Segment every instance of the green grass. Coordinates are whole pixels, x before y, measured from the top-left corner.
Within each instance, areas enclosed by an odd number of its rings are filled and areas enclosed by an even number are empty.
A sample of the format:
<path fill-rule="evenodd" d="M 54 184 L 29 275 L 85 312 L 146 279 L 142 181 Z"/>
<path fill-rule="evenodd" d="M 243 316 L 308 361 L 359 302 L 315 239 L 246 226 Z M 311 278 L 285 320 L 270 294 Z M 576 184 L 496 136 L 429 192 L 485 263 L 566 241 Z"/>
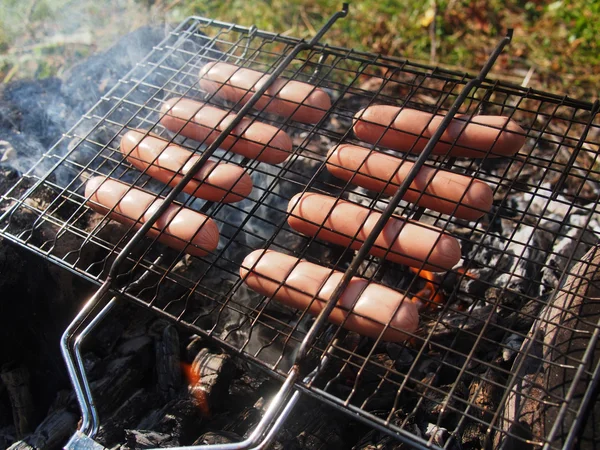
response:
<path fill-rule="evenodd" d="M 532 68 L 531 86 L 580 97 L 595 98 L 600 80 L 600 53 L 598 44 L 600 33 L 600 0 L 561 0 L 552 2 L 539 0 L 366 0 L 351 3 L 348 17 L 339 21 L 323 40 L 329 44 L 403 57 L 413 60 L 472 71 L 479 69 L 498 40 L 509 27 L 516 29 L 513 41 L 496 65 L 492 75 L 519 84 Z M 3 0 L 3 13 L 0 18 L 0 79 L 60 75 L 65 68 L 82 58 L 111 44 L 121 35 L 143 24 L 167 22 L 176 23 L 191 15 L 198 15 L 249 26 L 253 24 L 264 30 L 305 38 L 311 37 L 332 14 L 341 8 L 341 2 L 326 0 L 264 0 L 260 1 L 168 0 Z M 91 42 L 58 42 L 49 47 L 46 41 L 57 33 L 67 36 L 84 29 L 92 35 Z"/>
<path fill-rule="evenodd" d="M 568 0 L 552 2 L 512 0 L 507 2 L 498 0 L 439 0 L 435 1 L 409 0 L 403 1 L 375 0 L 352 3 L 348 17 L 338 23 L 324 40 L 331 44 L 465 69 L 471 71 L 479 69 L 498 40 L 510 26 L 515 29 L 514 40 L 494 69 L 495 76 L 520 83 L 531 68 L 535 69 L 533 85 L 557 92 L 566 92 L 580 96 L 595 96 L 600 78 L 600 54 L 598 47 L 600 32 L 600 0 Z M 179 20 L 188 15 L 195 14 L 245 25 L 255 25 L 265 30 L 307 38 L 325 22 L 328 17 L 340 8 L 342 2 L 323 0 L 279 0 L 246 2 L 233 0 L 220 2 L 209 1 L 183 2 L 170 11 L 171 18 Z"/>

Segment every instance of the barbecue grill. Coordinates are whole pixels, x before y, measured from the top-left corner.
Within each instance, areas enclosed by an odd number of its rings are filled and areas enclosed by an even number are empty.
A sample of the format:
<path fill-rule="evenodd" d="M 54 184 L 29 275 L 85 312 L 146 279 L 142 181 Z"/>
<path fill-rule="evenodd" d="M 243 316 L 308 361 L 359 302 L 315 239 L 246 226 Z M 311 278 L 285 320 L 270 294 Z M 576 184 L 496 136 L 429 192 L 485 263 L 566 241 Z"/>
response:
<path fill-rule="evenodd" d="M 582 437 L 586 417 L 594 405 L 600 374 L 598 343 L 600 313 L 593 290 L 598 274 L 600 167 L 597 157 L 600 143 L 599 101 L 591 103 L 488 79 L 487 74 L 512 36 L 502 37 L 478 76 L 318 43 L 334 22 L 348 13 L 346 4 L 310 42 L 199 17 L 187 18 L 106 95 L 1 198 L 0 235 L 97 284 L 99 288 L 63 335 L 63 351 L 83 415 L 81 426 L 66 448 L 102 448 L 92 440 L 100 424 L 81 355 L 83 341 L 119 301 L 133 301 L 212 341 L 281 381 L 281 388 L 252 434 L 244 442 L 212 446 L 223 449 L 265 447 L 290 415 L 300 395 L 311 396 L 396 439 L 419 448 L 454 448 L 476 429 L 485 437 L 485 446 L 500 448 L 570 448 Z M 392 199 L 327 175 L 327 149 L 341 143 L 358 143 L 351 130 L 355 112 L 372 104 L 390 104 L 442 114 L 447 116 L 420 156 L 401 154 L 374 144 L 369 147 L 416 162 L 413 169 Z M 304 311 L 291 310 L 249 290 L 239 278 L 238 269 L 247 253 L 264 248 L 287 253 L 346 273 L 331 299 L 314 320 Z M 421 327 L 403 344 L 358 336 L 326 321 L 342 290 L 355 274 L 407 293 L 430 305 L 421 313 Z M 422 220 L 455 235 L 462 244 L 462 261 L 452 270 L 427 280 L 423 274 L 369 255 L 368 250 L 391 214 Z M 324 193 L 384 211 L 379 223 L 358 251 L 300 235 L 287 226 L 287 202 L 300 191 Z M 465 173 L 494 187 L 493 211 L 478 221 L 466 221 L 409 204 L 401 199 L 422 165 Z M 511 117 L 526 130 L 526 144 L 516 156 L 467 160 L 430 154 L 454 115 L 495 114 Z M 118 149 L 120 137 L 131 129 L 144 129 L 203 155 L 174 188 L 157 183 L 126 161 Z M 109 176 L 167 200 L 142 226 L 111 227 L 110 215 L 92 212 L 84 193 L 84 183 L 94 175 Z M 204 257 L 189 256 L 145 236 L 164 209 L 173 204 L 197 210 L 216 221 L 222 234 L 218 249 Z M 196 98 L 236 113 L 235 119 L 210 146 L 165 130 L 159 123 L 162 101 L 175 95 Z M 307 126 L 251 107 L 278 76 L 310 83 L 330 93 L 332 107 L 318 123 Z M 281 165 L 268 165 L 221 150 L 219 145 L 242 118 L 259 119 L 286 131 L 294 140 L 294 153 Z M 255 182 L 249 199 L 225 205 L 184 195 L 183 188 L 209 156 L 244 166 Z M 272 74 L 245 106 L 224 102 L 199 89 L 198 73 L 210 61 L 222 61 Z"/>

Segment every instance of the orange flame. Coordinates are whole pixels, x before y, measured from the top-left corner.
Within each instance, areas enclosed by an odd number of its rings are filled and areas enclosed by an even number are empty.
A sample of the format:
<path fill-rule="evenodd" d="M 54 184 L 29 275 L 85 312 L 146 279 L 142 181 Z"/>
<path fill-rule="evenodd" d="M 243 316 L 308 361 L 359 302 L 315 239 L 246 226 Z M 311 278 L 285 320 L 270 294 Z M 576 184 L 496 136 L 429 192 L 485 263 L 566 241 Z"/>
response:
<path fill-rule="evenodd" d="M 434 310 L 445 303 L 446 299 L 439 288 L 439 283 L 436 275 L 432 272 L 412 267 L 409 269 L 418 276 L 426 280 L 425 286 L 412 297 L 411 301 L 417 304 L 419 310 Z"/>
<path fill-rule="evenodd" d="M 181 362 L 181 367 L 184 377 L 188 383 L 188 391 L 197 402 L 202 416 L 206 417 L 210 417 L 211 413 L 207 393 L 200 383 L 200 376 L 197 372 L 193 370 L 192 364 L 185 363 Z"/>

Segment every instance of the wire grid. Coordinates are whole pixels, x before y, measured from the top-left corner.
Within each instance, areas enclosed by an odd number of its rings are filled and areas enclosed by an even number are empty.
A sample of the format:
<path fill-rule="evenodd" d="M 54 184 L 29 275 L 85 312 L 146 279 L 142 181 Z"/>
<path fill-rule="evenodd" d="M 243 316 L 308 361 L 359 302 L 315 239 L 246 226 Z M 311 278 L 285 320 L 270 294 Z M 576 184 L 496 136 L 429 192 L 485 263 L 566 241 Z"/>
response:
<path fill-rule="evenodd" d="M 511 366 L 514 359 L 536 358 L 552 367 L 553 362 L 535 354 L 529 330 L 551 301 L 576 261 L 599 241 L 600 229 L 597 220 L 599 126 L 597 105 L 488 80 L 470 94 L 459 110 L 463 114 L 501 114 L 512 118 L 526 130 L 527 142 L 515 157 L 463 160 L 444 155 L 433 157 L 427 165 L 466 174 L 494 187 L 494 210 L 479 221 L 469 222 L 401 202 L 396 214 L 417 219 L 451 233 L 461 241 L 463 258 L 459 267 L 434 279 L 435 292 L 446 297 L 443 305 L 433 305 L 421 313 L 421 328 L 403 345 L 359 337 L 330 324 L 311 349 L 307 365 L 312 367 L 327 351 L 333 360 L 320 376 L 299 388 L 385 431 L 424 448 L 452 448 L 452 439 L 439 441 L 437 430 L 447 430 L 458 441 L 478 426 L 488 440 L 510 438 L 560 449 L 565 439 L 555 439 L 547 428 L 542 435 L 524 436 L 510 427 L 519 419 L 504 408 L 513 387 L 526 379 Z M 351 130 L 354 113 L 372 104 L 391 104 L 445 114 L 471 76 L 397 59 L 321 45 L 300 53 L 284 73 L 285 77 L 311 83 L 329 92 L 334 106 L 318 124 L 308 126 L 256 110 L 247 116 L 285 130 L 294 140 L 294 153 L 284 164 L 273 166 L 217 150 L 215 159 L 243 165 L 255 183 L 249 199 L 233 204 L 217 204 L 181 194 L 175 203 L 204 213 L 217 223 L 221 234 L 218 250 L 202 258 L 185 255 L 148 238 L 125 258 L 113 285 L 114 291 L 171 318 L 269 370 L 274 376 L 285 376 L 312 321 L 305 311 L 293 311 L 246 289 L 237 272 L 244 257 L 255 249 L 269 248 L 342 271 L 346 269 L 355 251 L 301 235 L 287 226 L 287 203 L 297 192 L 319 192 L 383 210 L 388 199 L 330 176 L 325 168 L 328 149 L 344 141 L 414 161 L 414 156 L 357 141 Z M 109 176 L 161 197 L 171 190 L 128 164 L 119 150 L 119 140 L 127 130 L 144 129 L 199 153 L 207 146 L 170 132 L 158 125 L 163 100 L 182 95 L 233 111 L 240 107 L 200 91 L 197 73 L 208 61 L 223 61 L 269 73 L 297 43 L 296 39 L 200 18 L 190 18 L 178 27 L 64 136 L 2 199 L 4 212 L 0 222 L 2 235 L 99 284 L 106 279 L 113 262 L 136 231 L 90 211 L 83 192 L 85 183 L 93 175 Z M 425 280 L 404 267 L 369 256 L 363 263 L 359 275 L 420 297 Z M 567 358 L 566 368 L 577 383 L 586 383 L 591 391 L 597 364 L 590 353 Z M 566 423 L 576 423 L 581 402 L 543 389 L 543 404 L 563 405 Z M 590 343 L 597 342 L 598 316 L 590 318 Z M 529 388 L 517 393 L 526 401 L 539 401 Z M 413 425 L 416 418 L 434 432 L 421 433 Z M 495 401 L 480 398 L 484 392 L 494 391 Z M 433 295 L 421 299 L 427 305 Z"/>

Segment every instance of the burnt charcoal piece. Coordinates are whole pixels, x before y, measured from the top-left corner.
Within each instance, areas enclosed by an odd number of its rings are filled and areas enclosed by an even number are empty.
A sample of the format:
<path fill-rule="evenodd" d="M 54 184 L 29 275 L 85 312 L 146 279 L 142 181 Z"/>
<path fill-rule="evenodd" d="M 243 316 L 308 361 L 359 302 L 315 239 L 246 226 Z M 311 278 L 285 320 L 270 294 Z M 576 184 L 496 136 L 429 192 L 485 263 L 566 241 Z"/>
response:
<path fill-rule="evenodd" d="M 125 430 L 134 427 L 140 420 L 159 400 L 159 396 L 145 389 L 139 389 L 132 394 L 110 417 L 102 421 L 100 429 L 95 439 L 100 443 L 108 447 L 120 442 L 126 441 Z"/>
<path fill-rule="evenodd" d="M 179 336 L 176 327 L 169 325 L 164 328 L 161 339 L 156 342 L 156 369 L 158 381 L 158 389 L 164 400 L 169 400 L 175 397 L 181 386 L 181 367 L 179 353 Z"/>
<path fill-rule="evenodd" d="M 21 438 L 33 428 L 34 415 L 35 414 L 33 400 L 30 388 L 30 377 L 28 369 L 23 366 L 14 366 L 10 364 L 3 367 L 0 376 L 2 381 L 6 387 L 12 408 L 13 415 L 13 419 L 17 437 Z"/>
<path fill-rule="evenodd" d="M 169 447 L 178 446 L 179 442 L 177 438 L 171 435 L 152 431 L 132 430 L 126 430 L 127 443 L 119 448 L 123 450 L 128 450 L 147 449 L 161 447 Z"/>
<path fill-rule="evenodd" d="M 213 445 L 234 443 L 243 441 L 243 438 L 233 433 L 223 431 L 217 432 L 209 432 L 204 434 L 193 443 L 193 445 Z"/>
<path fill-rule="evenodd" d="M 32 430 L 35 411 L 30 387 L 29 376 L 29 370 L 23 366 L 15 366 L 8 364 L 2 368 L 0 375 L 8 393 L 13 413 L 13 419 L 15 426 L 17 437 L 22 437 Z"/>
<path fill-rule="evenodd" d="M 412 445 L 403 443 L 385 433 L 375 430 L 371 430 L 364 435 L 352 448 L 352 450 L 410 450 L 414 448 Z M 407 431 L 417 437 L 422 438 L 424 437 L 422 432 L 415 422 L 414 416 L 411 416 L 404 421 L 403 414 L 396 413 L 392 418 L 391 422 L 395 425 L 400 426 Z"/>
<path fill-rule="evenodd" d="M 293 413 L 288 419 L 283 429 L 279 432 L 272 445 L 272 449 L 298 450 L 313 449 L 347 448 L 349 444 L 356 440 L 356 432 L 365 431 L 346 416 L 312 399 L 303 397 L 296 406 Z"/>
<path fill-rule="evenodd" d="M 419 413 L 423 415 L 425 420 L 431 423 L 440 423 L 441 425 L 452 429 L 456 427 L 460 414 L 465 408 L 465 402 L 467 395 L 467 390 L 465 385 L 460 381 L 455 385 L 443 385 L 436 389 L 425 389 L 419 407 Z M 432 431 L 436 436 L 442 431 Z M 448 396 L 452 390 L 452 397 Z"/>
<path fill-rule="evenodd" d="M 162 408 L 152 411 L 135 426 L 136 430 L 150 430 L 168 436 L 176 437 L 178 442 L 185 443 L 191 443 L 201 432 L 204 418 L 197 401 L 194 399 L 186 396 L 174 399 L 169 402 Z"/>
<path fill-rule="evenodd" d="M 521 369 L 504 406 L 503 419 L 500 424 L 505 434 L 497 434 L 495 446 L 501 449 L 526 449 L 530 445 L 524 440 L 543 441 L 558 418 L 560 402 L 556 400 L 565 398 L 571 386 L 580 363 L 589 345 L 590 338 L 600 317 L 600 291 L 598 283 L 600 279 L 600 248 L 596 247 L 589 251 L 571 271 L 563 287 L 548 306 L 542 311 L 531 332 L 521 348 L 522 353 L 516 359 L 513 367 Z M 574 411 L 580 403 L 591 381 L 590 376 L 584 372 L 574 388 L 573 397 L 569 410 Z M 569 411 L 561 420 L 554 444 L 559 445 L 564 442 L 576 417 Z M 581 439 L 593 442 L 600 428 L 599 424 L 590 422 L 583 431 Z M 600 359 L 600 346 L 595 346 L 588 371 L 594 369 Z M 581 417 L 591 417 L 597 420 L 600 404 L 591 402 L 595 414 L 581 412 Z"/>
<path fill-rule="evenodd" d="M 105 368 L 103 377 L 90 383 L 94 398 L 103 399 L 98 404 L 98 410 L 100 414 L 111 412 L 121 405 L 126 399 L 129 393 L 141 384 L 142 380 L 146 377 L 153 362 L 151 341 L 145 340 L 135 340 L 139 345 L 134 353 L 124 356 L 119 355 L 108 361 Z"/>
<path fill-rule="evenodd" d="M 462 450 L 461 445 L 454 439 L 452 435 L 446 428 L 440 427 L 432 423 L 428 423 L 425 429 L 424 437 L 429 440 L 430 440 L 432 444 L 444 449 L 453 450 Z"/>
<path fill-rule="evenodd" d="M 189 386 L 188 390 L 192 397 L 196 399 L 203 414 L 207 416 L 211 415 L 214 409 L 218 409 L 226 397 L 235 371 L 230 356 L 224 353 L 214 353 L 206 348 L 202 348 L 197 354 L 189 370 L 188 376 Z"/>
<path fill-rule="evenodd" d="M 9 450 L 27 450 L 31 449 L 42 450 L 46 450 L 59 448 L 76 430 L 79 418 L 78 414 L 64 409 L 54 411 L 46 417 L 42 423 L 36 428 L 35 432 L 9 447 Z"/>
<path fill-rule="evenodd" d="M 503 381 L 496 371 L 490 368 L 482 375 L 474 378 L 469 387 L 469 403 L 473 405 L 469 410 L 469 414 L 486 422 L 489 422 L 495 412 L 500 400 L 502 392 Z"/>

